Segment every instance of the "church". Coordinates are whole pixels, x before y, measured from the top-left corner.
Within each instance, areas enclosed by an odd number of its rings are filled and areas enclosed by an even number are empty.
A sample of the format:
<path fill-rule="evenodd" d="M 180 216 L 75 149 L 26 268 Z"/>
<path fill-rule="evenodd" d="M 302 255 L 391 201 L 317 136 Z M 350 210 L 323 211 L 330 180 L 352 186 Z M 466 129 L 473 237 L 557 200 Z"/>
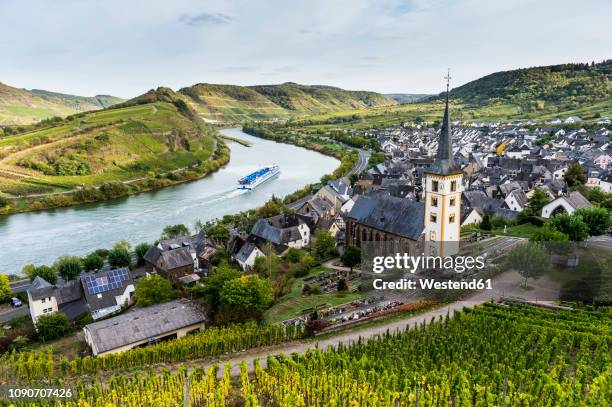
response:
<path fill-rule="evenodd" d="M 448 94 L 450 77 L 447 77 L 447 87 L 444 114 L 438 147 L 434 162 L 424 173 L 422 201 L 379 194 L 359 197 L 346 218 L 346 244 L 360 246 L 364 242 L 392 241 L 407 244 L 413 254 L 420 252 L 432 256 L 452 256 L 459 252 L 461 200 L 463 185 L 463 174 L 461 169 L 454 161 L 453 157 Z"/>

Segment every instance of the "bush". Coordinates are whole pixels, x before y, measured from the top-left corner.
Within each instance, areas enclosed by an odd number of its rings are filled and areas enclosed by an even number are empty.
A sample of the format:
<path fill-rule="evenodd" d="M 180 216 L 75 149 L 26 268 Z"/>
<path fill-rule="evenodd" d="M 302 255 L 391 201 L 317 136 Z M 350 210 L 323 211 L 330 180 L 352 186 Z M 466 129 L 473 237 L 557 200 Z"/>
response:
<path fill-rule="evenodd" d="M 66 280 L 72 280 L 76 278 L 81 272 L 83 268 L 81 261 L 78 257 L 74 256 L 62 256 L 55 262 L 54 266 L 57 270 L 60 276 L 61 276 Z"/>
<path fill-rule="evenodd" d="M 120 244 L 116 244 L 114 248 L 108 252 L 108 261 L 111 267 L 126 267 L 130 265 L 131 261 L 131 256 L 128 249 L 124 246 Z"/>
<path fill-rule="evenodd" d="M 140 279 L 137 283 L 135 290 L 136 304 L 143 307 L 163 303 L 176 298 L 177 294 L 169 281 L 157 275 L 153 275 L 149 277 Z"/>
<path fill-rule="evenodd" d="M 581 216 L 583 220 L 588 226 L 589 230 L 589 234 L 592 236 L 597 236 L 605 234 L 610 226 L 610 214 L 607 209 L 603 208 L 584 208 L 578 209 L 574 215 Z"/>
<path fill-rule="evenodd" d="M 72 332 L 73 328 L 65 313 L 61 312 L 56 312 L 49 314 L 40 316 L 37 320 L 36 324 L 37 334 L 40 339 L 44 341 L 62 337 L 71 332 Z"/>
<path fill-rule="evenodd" d="M 84 270 L 89 271 L 93 271 L 98 270 L 102 268 L 104 264 L 104 259 L 100 256 L 94 252 L 89 254 L 82 259 L 83 266 Z"/>
<path fill-rule="evenodd" d="M 144 257 L 146 253 L 151 247 L 152 246 L 148 243 L 144 242 L 139 244 L 135 246 L 135 251 L 137 258 L 137 263 L 138 265 L 142 265 L 145 263 L 144 258 Z"/>

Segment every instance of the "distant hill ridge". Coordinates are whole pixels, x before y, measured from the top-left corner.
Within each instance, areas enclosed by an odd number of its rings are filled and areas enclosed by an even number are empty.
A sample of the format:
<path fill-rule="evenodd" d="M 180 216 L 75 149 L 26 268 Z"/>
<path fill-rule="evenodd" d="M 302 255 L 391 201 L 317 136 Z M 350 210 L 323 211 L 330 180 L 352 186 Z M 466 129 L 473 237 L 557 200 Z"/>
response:
<path fill-rule="evenodd" d="M 56 116 L 61 117 L 80 112 L 102 109 L 122 101 L 122 99 L 107 95 L 99 95 L 92 97 L 84 97 L 59 93 L 36 89 L 31 90 L 15 88 L 0 82 L 0 124 L 9 125 L 18 125 L 35 123 L 44 119 Z"/>
<path fill-rule="evenodd" d="M 588 63 L 566 64 L 527 68 L 498 72 L 488 75 L 460 86 L 451 90 L 450 95 L 451 99 L 458 99 L 465 103 L 480 105 L 488 105 L 498 103 L 508 103 L 518 105 L 529 111 L 547 109 L 552 105 L 558 109 L 566 109 L 608 99 L 612 94 L 612 60 L 607 60 L 599 63 Z"/>
<path fill-rule="evenodd" d="M 338 111 L 372 107 L 395 105 L 396 101 L 377 92 L 345 90 L 337 87 L 321 85 L 303 85 L 291 82 L 274 85 L 241 86 L 201 83 L 181 89 L 177 92 L 187 97 L 186 102 L 200 114 L 209 119 L 223 121 L 234 121 L 263 120 Z"/>

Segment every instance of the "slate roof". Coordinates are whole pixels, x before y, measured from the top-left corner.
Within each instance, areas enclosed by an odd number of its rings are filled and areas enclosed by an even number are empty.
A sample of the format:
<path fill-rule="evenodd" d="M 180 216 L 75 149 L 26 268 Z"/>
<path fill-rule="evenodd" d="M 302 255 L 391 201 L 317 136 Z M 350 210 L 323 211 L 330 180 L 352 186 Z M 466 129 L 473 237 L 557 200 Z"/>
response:
<path fill-rule="evenodd" d="M 348 215 L 349 218 L 359 223 L 376 229 L 408 238 L 412 240 L 418 240 L 422 233 L 424 228 L 423 220 L 424 218 L 424 206 L 423 202 L 419 202 L 404 198 L 399 198 L 386 195 L 377 195 L 373 196 L 360 196 L 355 203 Z"/>
<path fill-rule="evenodd" d="M 40 276 L 36 276 L 31 285 L 28 291 L 29 291 L 32 300 L 39 300 L 43 298 L 47 298 L 53 296 L 55 291 L 55 287 L 41 277 Z"/>
<path fill-rule="evenodd" d="M 135 308 L 121 315 L 98 322 L 86 325 L 85 329 L 90 333 L 93 342 L 98 353 L 107 351 L 165 334 L 188 326 L 203 322 L 205 317 L 192 302 L 185 299 L 178 299 L 173 301 L 144 308 Z"/>
<path fill-rule="evenodd" d="M 575 191 L 568 194 L 570 195 L 566 197 L 566 199 L 570 205 L 576 209 L 593 207 L 592 206 L 592 205 L 580 192 L 576 191 Z"/>
<path fill-rule="evenodd" d="M 258 220 L 251 231 L 251 234 L 275 244 L 282 245 L 302 238 L 298 226 L 300 223 L 304 223 L 301 219 L 294 215 L 283 214 L 267 219 L 262 219 Z"/>
<path fill-rule="evenodd" d="M 161 257 L 166 270 L 171 270 L 182 267 L 193 265 L 194 261 L 192 257 L 190 248 L 184 246 L 179 248 L 165 251 L 161 252 Z"/>

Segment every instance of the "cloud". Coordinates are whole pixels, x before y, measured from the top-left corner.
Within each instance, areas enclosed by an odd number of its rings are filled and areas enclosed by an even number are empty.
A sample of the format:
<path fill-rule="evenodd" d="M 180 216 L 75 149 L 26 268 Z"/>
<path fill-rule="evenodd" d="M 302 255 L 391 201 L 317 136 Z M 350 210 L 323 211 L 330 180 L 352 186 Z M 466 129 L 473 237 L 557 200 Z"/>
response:
<path fill-rule="evenodd" d="M 179 20 L 181 22 L 191 26 L 214 25 L 224 25 L 229 23 L 233 21 L 233 17 L 220 13 L 202 13 L 197 15 L 192 16 L 188 15 L 182 15 Z"/>

